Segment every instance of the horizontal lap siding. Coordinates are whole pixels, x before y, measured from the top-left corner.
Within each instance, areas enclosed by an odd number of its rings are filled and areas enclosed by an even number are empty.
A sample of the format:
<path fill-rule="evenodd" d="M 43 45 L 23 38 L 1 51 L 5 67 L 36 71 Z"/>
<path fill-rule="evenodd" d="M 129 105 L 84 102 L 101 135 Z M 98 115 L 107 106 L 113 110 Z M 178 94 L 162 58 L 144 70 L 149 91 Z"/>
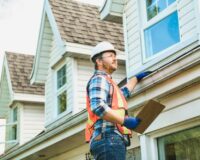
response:
<path fill-rule="evenodd" d="M 77 108 L 78 106 L 77 111 L 81 111 L 81 110 L 85 109 L 86 105 L 85 106 L 86 98 L 85 100 L 86 92 L 86 86 L 89 79 L 92 75 L 94 71 L 94 67 L 92 63 L 88 60 L 82 59 L 77 59 L 77 87 L 78 85 L 77 90 L 77 100 L 78 98 L 77 103 L 78 101 Z"/>
<path fill-rule="evenodd" d="M 73 62 L 73 58 L 68 57 L 66 60 L 67 78 L 67 105 L 68 109 L 73 110 L 73 87 L 74 89 L 73 82 L 74 81 L 73 77 L 74 71 L 73 73 L 74 69 L 73 66 L 74 66 Z"/>
<path fill-rule="evenodd" d="M 125 29 L 126 35 L 126 41 L 127 43 L 125 44 L 126 48 L 126 52 L 128 53 L 127 58 L 127 74 L 131 72 L 134 69 L 142 65 L 142 61 L 141 54 L 142 54 L 141 49 L 142 48 L 140 38 L 139 18 L 139 12 L 138 7 L 137 0 L 128 0 L 125 6 L 125 25 L 124 23 L 126 30 Z"/>
<path fill-rule="evenodd" d="M 45 82 L 45 81 L 47 77 L 48 72 L 47 72 L 49 65 L 49 56 L 50 56 L 49 54 L 51 50 L 52 44 L 52 40 L 53 34 L 48 20 L 46 16 L 45 18 L 44 26 L 44 30 L 43 32 L 41 44 L 39 53 L 40 57 L 38 63 L 39 68 L 38 69 L 37 77 L 37 81 L 40 81 Z"/>
<path fill-rule="evenodd" d="M 77 96 L 76 96 L 78 100 L 77 99 L 78 104 L 78 108 L 77 110 L 79 111 L 83 109 L 85 109 L 86 95 L 86 86 L 88 81 L 92 75 L 94 71 L 94 67 L 92 63 L 88 60 L 82 59 L 78 59 L 77 62 L 77 87 Z M 112 76 L 115 81 L 115 82 L 119 83 L 124 77 L 125 79 L 126 74 L 125 67 L 124 65 L 119 65 L 118 68 L 119 69 L 115 72 L 114 72 Z"/>
<path fill-rule="evenodd" d="M 178 5 L 179 21 L 180 30 L 181 40 L 183 41 L 188 39 L 196 35 L 197 33 L 197 18 L 195 14 L 196 14 L 195 5 L 195 1 L 193 0 L 181 0 L 176 4 Z"/>
<path fill-rule="evenodd" d="M 23 121 L 23 132 L 22 130 L 23 136 L 22 143 L 24 143 L 30 140 L 41 132 L 44 128 L 44 106 L 40 105 L 26 105 L 24 106 Z"/>
<path fill-rule="evenodd" d="M 47 80 L 45 84 L 45 125 L 46 125 L 51 122 L 52 118 L 53 111 L 54 105 L 54 100 L 55 96 L 54 89 L 53 85 L 54 86 L 53 72 L 50 67 L 48 70 Z"/>

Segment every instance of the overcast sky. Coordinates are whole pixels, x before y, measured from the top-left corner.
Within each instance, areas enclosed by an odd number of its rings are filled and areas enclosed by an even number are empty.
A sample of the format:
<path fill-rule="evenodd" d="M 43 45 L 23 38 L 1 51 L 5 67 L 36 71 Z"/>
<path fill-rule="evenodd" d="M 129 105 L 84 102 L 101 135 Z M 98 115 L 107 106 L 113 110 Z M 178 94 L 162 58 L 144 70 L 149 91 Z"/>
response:
<path fill-rule="evenodd" d="M 38 36 L 39 30 L 40 21 L 44 0 L 0 0 L 0 74 L 1 72 L 1 68 L 3 57 L 4 52 L 6 51 L 10 51 L 28 54 L 35 54 Z M 103 0 L 77 0 L 75 1 L 80 1 L 86 3 L 94 4 L 98 6 L 99 6 L 105 1 Z"/>

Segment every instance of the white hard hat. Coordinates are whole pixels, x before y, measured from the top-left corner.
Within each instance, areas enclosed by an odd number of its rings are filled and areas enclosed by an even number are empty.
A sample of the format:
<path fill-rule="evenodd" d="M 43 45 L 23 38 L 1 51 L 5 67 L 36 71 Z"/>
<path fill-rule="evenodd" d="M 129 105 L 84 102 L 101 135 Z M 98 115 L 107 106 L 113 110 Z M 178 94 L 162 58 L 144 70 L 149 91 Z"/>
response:
<path fill-rule="evenodd" d="M 99 43 L 93 48 L 92 53 L 90 57 L 91 61 L 92 59 L 95 55 L 96 55 L 106 51 L 114 51 L 116 54 L 116 51 L 114 47 L 110 42 L 104 41 Z"/>

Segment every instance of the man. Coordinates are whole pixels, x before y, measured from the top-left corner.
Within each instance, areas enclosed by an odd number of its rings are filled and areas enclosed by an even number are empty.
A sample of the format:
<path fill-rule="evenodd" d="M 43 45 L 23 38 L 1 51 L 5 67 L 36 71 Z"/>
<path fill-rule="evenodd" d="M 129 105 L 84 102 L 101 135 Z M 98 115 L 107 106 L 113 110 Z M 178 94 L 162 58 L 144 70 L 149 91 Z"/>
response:
<path fill-rule="evenodd" d="M 151 72 L 145 72 L 141 73 L 130 79 L 128 83 L 120 89 L 119 88 L 112 79 L 111 75 L 117 68 L 116 51 L 111 43 L 107 42 L 101 42 L 95 46 L 92 52 L 91 57 L 92 62 L 95 64 L 95 72 L 89 81 L 87 87 L 87 100 L 88 120 L 86 128 L 86 141 L 90 143 L 90 149 L 92 154 L 96 160 L 125 160 L 126 154 L 126 149 L 131 131 L 138 126 L 140 120 L 134 117 L 128 117 L 127 112 L 127 103 L 125 99 L 130 96 L 130 92 L 133 90 L 137 83 L 139 81 Z"/>

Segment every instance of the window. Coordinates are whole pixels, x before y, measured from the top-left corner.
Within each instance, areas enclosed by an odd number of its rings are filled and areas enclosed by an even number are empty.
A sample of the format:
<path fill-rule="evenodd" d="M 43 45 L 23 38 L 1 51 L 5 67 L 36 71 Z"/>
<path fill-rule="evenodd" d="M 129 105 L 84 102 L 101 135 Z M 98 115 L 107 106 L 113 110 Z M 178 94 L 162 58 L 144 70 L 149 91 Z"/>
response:
<path fill-rule="evenodd" d="M 17 119 L 18 114 L 18 110 L 16 106 L 13 110 L 13 114 L 12 121 L 13 124 L 11 128 L 11 138 L 12 140 L 16 140 L 17 138 L 17 121 L 18 117 Z"/>
<path fill-rule="evenodd" d="M 200 154 L 199 150 L 200 146 L 200 127 L 195 127 L 197 128 L 194 128 L 179 132 L 172 134 L 159 138 L 158 139 L 158 145 L 159 159 L 162 160 L 199 160 L 200 158 Z"/>
<path fill-rule="evenodd" d="M 146 0 L 146 19 L 145 26 L 143 31 L 144 35 L 144 44 L 145 52 L 144 59 L 147 59 L 176 44 L 181 41 L 180 40 L 179 23 L 178 17 L 178 13 L 176 9 L 175 3 L 175 0 Z"/>
<path fill-rule="evenodd" d="M 8 138 L 8 143 L 12 143 L 16 142 L 16 141 L 18 137 L 17 133 L 18 131 L 18 107 L 16 107 L 11 110 L 11 114 L 10 123 L 7 124 L 8 128 L 8 133 L 9 131 Z"/>
<path fill-rule="evenodd" d="M 66 86 L 66 66 L 65 64 L 62 68 L 57 71 L 57 113 L 60 114 L 66 111 L 67 109 L 67 101 Z"/>
<path fill-rule="evenodd" d="M 172 3 L 176 1 L 174 0 L 146 0 L 146 5 L 147 19 L 149 20 L 156 16 L 157 15 L 162 11 L 172 4 Z"/>

